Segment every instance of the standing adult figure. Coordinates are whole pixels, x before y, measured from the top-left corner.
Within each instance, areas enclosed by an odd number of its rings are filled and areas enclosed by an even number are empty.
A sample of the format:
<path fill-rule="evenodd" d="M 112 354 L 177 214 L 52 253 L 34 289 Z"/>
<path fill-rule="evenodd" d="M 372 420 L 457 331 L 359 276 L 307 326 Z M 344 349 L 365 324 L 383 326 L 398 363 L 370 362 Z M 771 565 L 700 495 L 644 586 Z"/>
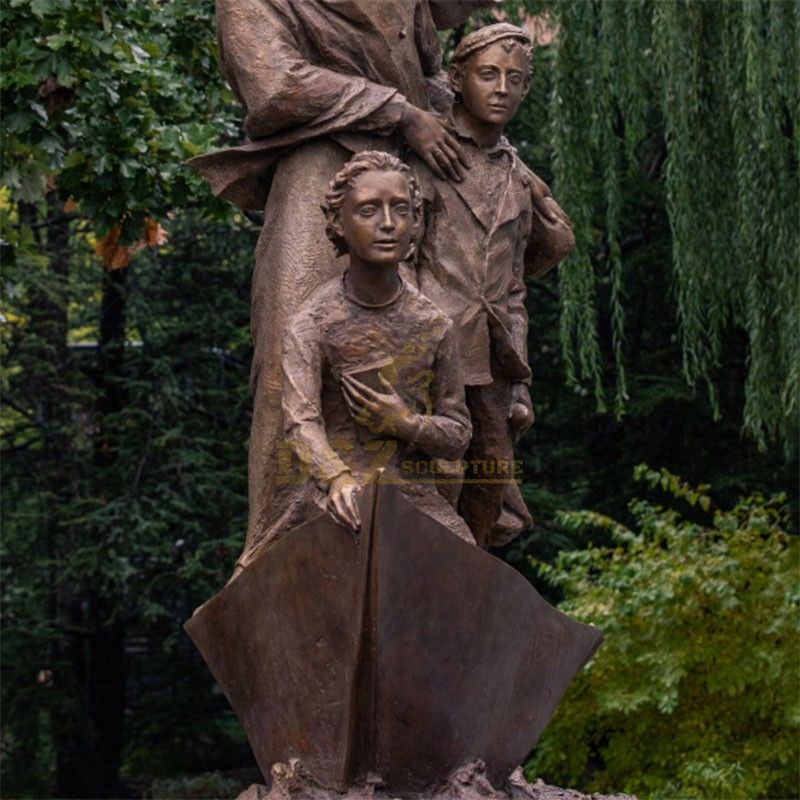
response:
<path fill-rule="evenodd" d="M 461 180 L 463 167 L 460 145 L 434 111 L 446 112 L 449 99 L 437 29 L 462 22 L 473 8 L 488 4 L 487 0 L 471 0 L 450 4 L 444 0 L 217 0 L 216 13 L 221 69 L 246 111 L 244 127 L 250 143 L 195 158 L 189 164 L 209 181 L 216 194 L 246 209 L 264 209 L 264 226 L 257 245 L 251 295 L 251 329 L 254 345 L 251 381 L 254 402 L 249 453 L 249 512 L 247 540 L 236 568 L 240 570 L 279 510 L 270 503 L 279 480 L 278 468 L 282 431 L 282 396 L 281 339 L 290 312 L 311 292 L 339 272 L 325 234 L 325 219 L 318 205 L 330 179 L 355 152 L 370 149 L 399 154 L 404 146 L 414 150 L 440 179 Z"/>

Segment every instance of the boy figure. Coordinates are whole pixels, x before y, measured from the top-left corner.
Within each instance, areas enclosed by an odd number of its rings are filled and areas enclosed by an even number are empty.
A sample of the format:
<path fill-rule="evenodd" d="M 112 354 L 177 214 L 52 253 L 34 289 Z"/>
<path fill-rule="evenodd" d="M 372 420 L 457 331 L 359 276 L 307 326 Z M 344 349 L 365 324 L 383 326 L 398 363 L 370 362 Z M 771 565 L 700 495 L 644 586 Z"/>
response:
<path fill-rule="evenodd" d="M 555 202 L 546 185 L 522 163 L 502 133 L 529 89 L 532 40 L 521 28 L 505 23 L 480 28 L 462 39 L 454 53 L 449 73 L 456 100 L 453 111 L 453 127 L 465 158 L 464 180 L 458 183 L 441 181 L 420 160 L 413 164 L 422 179 L 426 216 L 417 272 L 418 288 L 454 321 L 457 330 L 468 404 L 474 430 L 467 456 L 459 509 L 481 547 L 503 545 L 533 524 L 514 478 L 513 443 L 533 422 L 527 349 L 528 318 L 525 308 L 525 279 L 543 275 L 575 246 L 568 217 Z"/>
<path fill-rule="evenodd" d="M 349 266 L 344 274 L 324 284 L 304 301 L 287 326 L 283 350 L 284 387 L 282 400 L 285 438 L 300 467 L 300 475 L 278 476 L 281 517 L 268 531 L 265 544 L 324 508 L 349 529 L 357 531 L 361 525 L 355 494 L 383 468 L 383 479 L 395 480 L 415 505 L 471 543 L 475 542 L 464 522 L 436 490 L 431 463 L 433 458 L 460 459 L 471 435 L 452 322 L 398 274 L 399 261 L 413 253 L 412 240 L 422 209 L 419 187 L 407 165 L 385 152 L 367 151 L 355 155 L 333 179 L 323 207 L 327 220 L 326 232 L 340 254 L 349 255 Z M 262 547 L 253 549 L 242 566 L 256 556 Z"/>

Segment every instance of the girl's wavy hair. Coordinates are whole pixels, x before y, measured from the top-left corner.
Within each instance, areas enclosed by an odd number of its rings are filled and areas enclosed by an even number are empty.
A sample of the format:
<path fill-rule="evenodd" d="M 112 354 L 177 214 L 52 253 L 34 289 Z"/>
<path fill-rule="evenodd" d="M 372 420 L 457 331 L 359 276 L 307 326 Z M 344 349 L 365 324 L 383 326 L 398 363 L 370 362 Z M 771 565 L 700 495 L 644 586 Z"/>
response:
<path fill-rule="evenodd" d="M 335 176 L 329 185 L 329 189 L 325 196 L 325 202 L 321 207 L 326 217 L 326 235 L 334 245 L 337 257 L 348 253 L 346 241 L 334 228 L 334 220 L 341 209 L 348 191 L 353 187 L 356 178 L 363 173 L 373 170 L 388 172 L 398 172 L 404 175 L 407 179 L 414 222 L 414 231 L 410 248 L 403 261 L 411 261 L 416 251 L 416 239 L 422 215 L 422 196 L 418 181 L 409 166 L 395 156 L 381 151 L 363 151 L 355 155 Z"/>

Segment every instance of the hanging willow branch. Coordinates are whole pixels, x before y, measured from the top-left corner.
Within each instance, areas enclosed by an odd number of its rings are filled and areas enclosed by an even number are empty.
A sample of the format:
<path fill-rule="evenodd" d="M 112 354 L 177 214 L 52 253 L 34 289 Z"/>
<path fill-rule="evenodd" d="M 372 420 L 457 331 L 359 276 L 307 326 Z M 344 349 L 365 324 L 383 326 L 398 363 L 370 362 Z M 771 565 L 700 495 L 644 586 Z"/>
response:
<path fill-rule="evenodd" d="M 561 33 L 554 63 L 552 134 L 554 149 L 553 171 L 561 204 L 568 209 L 573 222 L 576 238 L 576 251 L 559 267 L 559 283 L 561 303 L 561 332 L 568 382 L 574 383 L 586 378 L 593 384 L 598 406 L 604 411 L 600 347 L 598 342 L 595 299 L 596 278 L 590 254 L 597 247 L 592 226 L 594 206 L 592 193 L 596 144 L 585 124 L 594 91 L 592 67 L 595 61 L 594 15 L 586 14 L 579 3 L 568 3 L 561 8 Z"/>
<path fill-rule="evenodd" d="M 672 275 L 684 377 L 690 385 L 705 385 L 716 411 L 716 386 L 726 339 L 735 327 L 747 332 L 748 350 L 743 427 L 761 446 L 777 440 L 794 446 L 800 387 L 799 268 L 800 264 L 798 178 L 800 90 L 798 76 L 798 2 L 750 0 L 737 3 L 567 0 L 551 3 L 550 13 L 560 28 L 552 65 L 551 125 L 556 193 L 574 221 L 578 248 L 560 269 L 561 335 L 569 382 L 593 384 L 600 408 L 605 408 L 601 355 L 597 332 L 597 268 L 590 255 L 603 245 L 607 258 L 616 412 L 623 413 L 626 397 L 625 358 L 625 261 L 619 244 L 623 234 L 622 185 L 626 172 L 641 167 L 642 143 L 656 136 L 665 141 L 666 153 L 661 174 L 671 231 Z"/>

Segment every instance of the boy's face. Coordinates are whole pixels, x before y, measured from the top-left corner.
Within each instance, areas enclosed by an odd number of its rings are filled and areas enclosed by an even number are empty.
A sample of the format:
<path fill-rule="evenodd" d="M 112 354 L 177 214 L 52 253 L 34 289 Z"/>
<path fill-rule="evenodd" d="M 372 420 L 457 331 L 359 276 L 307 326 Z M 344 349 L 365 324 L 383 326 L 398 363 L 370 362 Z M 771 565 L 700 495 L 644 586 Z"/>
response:
<path fill-rule="evenodd" d="M 363 263 L 378 266 L 390 266 L 398 263 L 408 252 L 414 225 L 412 205 L 407 178 L 402 173 L 371 170 L 357 176 L 345 197 L 339 216 L 338 227 L 347 244 L 350 257 Z"/>
<path fill-rule="evenodd" d="M 463 110 L 478 122 L 494 126 L 503 126 L 512 119 L 528 89 L 530 66 L 522 48 L 518 46 L 508 47 L 509 42 L 501 40 L 490 45 L 471 56 L 450 78 L 454 90 L 460 93 Z"/>

